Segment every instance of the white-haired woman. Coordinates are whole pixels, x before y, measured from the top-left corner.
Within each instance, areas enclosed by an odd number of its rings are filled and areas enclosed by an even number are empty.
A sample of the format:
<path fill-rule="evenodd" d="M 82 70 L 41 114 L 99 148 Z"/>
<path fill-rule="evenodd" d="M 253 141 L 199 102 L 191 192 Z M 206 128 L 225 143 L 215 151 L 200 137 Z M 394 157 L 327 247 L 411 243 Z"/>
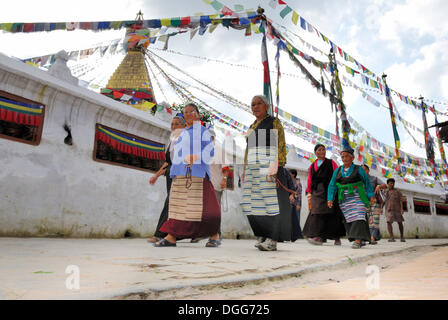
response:
<path fill-rule="evenodd" d="M 164 222 L 166 222 L 168 218 L 169 198 L 172 180 L 170 176 L 170 169 L 172 164 L 173 156 L 173 149 L 178 137 L 183 129 L 185 128 L 186 124 L 182 113 L 178 113 L 172 120 L 171 125 L 171 133 L 170 140 L 165 152 L 165 156 L 166 160 L 158 171 L 149 179 L 149 184 L 154 185 L 160 176 L 164 175 L 166 179 L 167 195 L 165 201 L 164 206 L 160 215 L 157 227 L 153 237 L 149 238 L 148 242 L 154 243 L 164 238 L 167 234 L 160 231 L 160 229 Z"/>
<path fill-rule="evenodd" d="M 244 163 L 243 180 L 243 196 L 241 204 L 243 212 L 247 215 L 252 230 L 258 241 L 255 246 L 262 251 L 277 251 L 277 242 L 288 241 L 296 241 L 291 236 L 291 214 L 288 187 L 289 174 L 284 168 L 286 161 L 286 146 L 284 130 L 278 118 L 274 118 L 268 114 L 269 104 L 264 96 L 257 95 L 253 97 L 251 104 L 252 112 L 256 119 L 247 132 L 247 144 Z"/>

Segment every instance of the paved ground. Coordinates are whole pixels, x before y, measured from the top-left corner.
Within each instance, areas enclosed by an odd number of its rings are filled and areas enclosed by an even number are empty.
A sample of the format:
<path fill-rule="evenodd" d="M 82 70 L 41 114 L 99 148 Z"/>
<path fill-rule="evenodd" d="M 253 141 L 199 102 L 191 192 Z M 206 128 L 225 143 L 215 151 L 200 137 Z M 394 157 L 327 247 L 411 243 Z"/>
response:
<path fill-rule="evenodd" d="M 395 266 L 389 270 L 383 270 L 380 266 L 377 281 L 373 278 L 367 279 L 368 277 L 373 275 L 372 268 L 368 275 L 353 271 L 353 275 L 346 280 L 340 281 L 334 281 L 322 285 L 312 286 L 307 286 L 284 289 L 278 289 L 273 292 L 240 297 L 239 299 L 264 300 L 374 300 L 448 300 L 448 249 L 446 247 L 427 252 L 417 258 L 412 258 L 407 262 L 402 263 Z M 330 275 L 335 278 L 334 274 Z"/>
<path fill-rule="evenodd" d="M 100 299 L 131 298 L 164 299 L 174 292 L 185 292 L 188 297 L 188 291 L 200 288 L 242 286 L 271 279 L 282 279 L 305 274 L 318 270 L 323 271 L 346 267 L 371 259 L 403 253 L 413 249 L 448 244 L 448 239 L 408 239 L 406 243 L 381 241 L 378 245 L 364 247 L 358 250 L 351 249 L 347 240 L 343 240 L 343 246 L 337 247 L 331 242 L 321 246 L 312 246 L 304 240 L 299 240 L 294 243 L 279 243 L 277 252 L 261 252 L 253 247 L 254 240 L 225 240 L 220 248 L 205 248 L 205 240 L 191 245 L 187 240 L 179 242 L 177 248 L 155 248 L 144 239 L 83 239 L 29 238 L 0 238 L 0 299 Z M 79 290 L 75 278 L 79 270 Z"/>

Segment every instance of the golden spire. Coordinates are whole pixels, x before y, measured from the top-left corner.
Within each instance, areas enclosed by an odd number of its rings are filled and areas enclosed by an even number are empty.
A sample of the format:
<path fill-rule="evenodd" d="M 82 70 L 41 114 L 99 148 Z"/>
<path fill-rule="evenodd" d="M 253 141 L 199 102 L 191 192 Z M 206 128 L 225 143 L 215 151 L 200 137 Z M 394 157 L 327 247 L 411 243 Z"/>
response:
<path fill-rule="evenodd" d="M 107 83 L 107 88 L 120 89 L 129 88 L 149 88 L 152 92 L 152 87 L 149 76 L 148 71 L 145 64 L 143 52 L 139 51 L 129 51 L 126 55 Z"/>
<path fill-rule="evenodd" d="M 128 52 L 107 83 L 107 89 L 118 90 L 122 91 L 126 90 L 125 94 L 129 95 L 129 92 L 135 92 L 142 91 L 136 98 L 144 96 L 141 100 L 138 99 L 133 101 L 132 104 L 140 104 L 146 101 L 156 103 L 150 78 L 145 62 L 144 51 L 149 43 L 149 37 L 146 45 L 134 43 L 131 47 L 130 42 L 125 44 L 128 48 Z M 126 39 L 130 39 L 129 35 L 134 36 L 135 38 L 135 33 L 145 31 L 142 29 L 143 19 L 143 15 L 140 10 L 135 19 L 135 24 L 127 28 Z M 115 98 L 112 93 L 109 92 L 105 95 Z"/>

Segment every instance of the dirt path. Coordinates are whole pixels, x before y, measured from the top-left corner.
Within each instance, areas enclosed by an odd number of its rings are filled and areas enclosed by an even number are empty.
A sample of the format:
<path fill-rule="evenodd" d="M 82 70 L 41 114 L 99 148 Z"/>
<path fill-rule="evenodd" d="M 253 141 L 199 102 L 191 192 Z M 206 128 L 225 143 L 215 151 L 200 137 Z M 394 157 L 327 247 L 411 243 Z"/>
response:
<path fill-rule="evenodd" d="M 256 300 L 261 299 L 284 300 L 291 299 L 295 300 L 304 299 L 308 300 L 321 299 L 333 300 L 344 299 L 364 300 L 369 299 L 394 300 L 415 299 L 437 299 L 448 300 L 448 247 L 437 247 L 433 246 L 409 250 L 396 255 L 376 258 L 364 263 L 354 263 L 349 267 L 333 270 L 322 271 L 284 280 L 274 281 L 266 281 L 262 283 L 242 285 L 238 288 L 221 286 L 207 289 L 185 289 L 173 294 L 165 296 L 162 299 L 227 300 L 231 299 Z"/>

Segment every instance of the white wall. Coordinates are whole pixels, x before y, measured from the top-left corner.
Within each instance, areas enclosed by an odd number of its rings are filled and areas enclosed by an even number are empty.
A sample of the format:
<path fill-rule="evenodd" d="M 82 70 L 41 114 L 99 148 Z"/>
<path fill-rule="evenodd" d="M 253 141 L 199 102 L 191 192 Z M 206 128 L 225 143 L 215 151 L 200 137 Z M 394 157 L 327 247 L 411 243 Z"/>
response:
<path fill-rule="evenodd" d="M 46 106 L 41 145 L 33 146 L 4 139 L 0 139 L 0 217 L 0 236 L 42 236 L 61 235 L 73 237 L 121 237 L 127 229 L 135 235 L 149 235 L 154 231 L 166 196 L 165 179 L 160 179 L 154 187 L 149 185 L 148 180 L 152 174 L 138 170 L 100 163 L 93 160 L 95 126 L 97 122 L 116 129 L 158 142 L 166 143 L 169 136 L 168 125 L 155 126 L 113 109 L 131 108 L 103 97 L 98 98 L 99 103 L 94 103 L 96 97 L 86 99 L 53 85 L 50 81 L 41 95 L 44 84 L 37 81 L 0 68 L 0 90 L 8 92 L 35 101 L 41 100 Z M 63 141 L 67 134 L 62 127 L 66 121 L 72 128 L 73 146 L 66 145 Z"/>
<path fill-rule="evenodd" d="M 93 161 L 95 124 L 99 123 L 128 133 L 166 144 L 169 136 L 169 121 L 153 117 L 85 89 L 65 84 L 38 69 L 4 57 L 0 55 L 0 90 L 35 101 L 41 101 L 46 106 L 41 145 L 33 146 L 0 138 L 0 236 L 56 236 L 79 237 L 122 237 L 127 230 L 134 235 L 144 237 L 152 235 L 155 230 L 166 195 L 165 178 L 161 177 L 153 187 L 147 181 L 153 174 L 146 172 Z M 240 206 L 242 188 L 238 188 L 238 178 L 242 172 L 242 166 L 235 166 L 235 191 L 225 191 L 222 200 L 222 232 L 225 237 L 253 237 L 246 215 L 242 214 Z M 405 216 L 405 231 L 407 237 L 415 237 L 417 226 L 419 237 L 448 237 L 448 217 L 419 215 L 410 210 Z M 308 203 L 305 195 L 307 172 L 310 162 L 297 157 L 295 150 L 291 146 L 286 167 L 297 169 L 303 187 L 302 196 L 301 225 L 303 229 L 308 213 Z M 427 192 L 433 204 L 438 197 L 437 192 L 412 186 L 405 186 L 407 194 Z M 63 143 L 66 133 L 63 128 L 64 122 L 72 127 L 73 146 L 69 146 Z M 386 218 L 382 216 L 380 225 L 383 236 L 387 237 Z M 395 224 L 395 232 L 399 232 Z"/>

